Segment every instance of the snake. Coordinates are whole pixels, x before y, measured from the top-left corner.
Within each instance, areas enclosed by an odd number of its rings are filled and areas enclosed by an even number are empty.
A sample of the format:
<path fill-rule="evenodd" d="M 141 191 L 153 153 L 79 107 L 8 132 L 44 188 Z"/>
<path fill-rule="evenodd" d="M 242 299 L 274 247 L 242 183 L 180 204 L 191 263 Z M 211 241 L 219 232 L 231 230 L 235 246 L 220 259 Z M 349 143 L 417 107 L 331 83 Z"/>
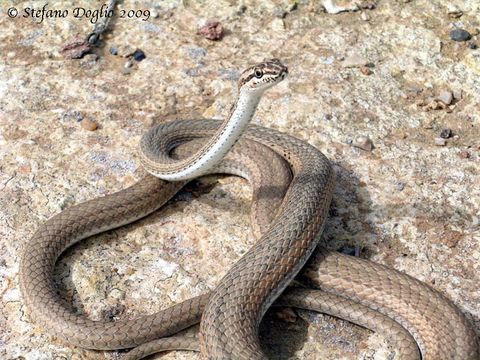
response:
<path fill-rule="evenodd" d="M 250 123 L 263 93 L 287 77 L 288 68 L 277 59 L 270 59 L 249 67 L 241 74 L 238 83 L 238 96 L 226 120 L 177 120 L 158 124 L 145 133 L 140 141 L 139 156 L 146 173 L 141 179 L 128 188 L 69 207 L 39 226 L 33 236 L 23 244 L 20 258 L 19 281 L 22 298 L 31 319 L 48 333 L 76 346 L 99 350 L 131 349 L 123 358 L 138 359 L 155 352 L 181 349 L 199 351 L 203 359 L 232 359 L 255 360 L 268 359 L 258 335 L 261 320 L 270 306 L 288 306 L 322 312 L 388 335 L 396 345 L 398 357 L 402 359 L 451 359 L 476 360 L 480 358 L 479 342 L 471 322 L 451 300 L 428 285 L 404 273 L 367 260 L 327 250 L 320 240 L 328 213 L 335 183 L 335 173 L 329 160 L 314 146 L 282 132 Z M 83 314 L 74 313 L 58 292 L 53 277 L 54 265 L 65 250 L 83 239 L 136 221 L 161 208 L 192 179 L 208 174 L 230 174 L 247 179 L 252 187 L 252 229 L 257 241 L 229 270 L 212 291 L 192 298 L 150 315 L 114 321 L 93 321 Z M 192 336 L 183 332 L 194 326 L 198 327 Z"/>

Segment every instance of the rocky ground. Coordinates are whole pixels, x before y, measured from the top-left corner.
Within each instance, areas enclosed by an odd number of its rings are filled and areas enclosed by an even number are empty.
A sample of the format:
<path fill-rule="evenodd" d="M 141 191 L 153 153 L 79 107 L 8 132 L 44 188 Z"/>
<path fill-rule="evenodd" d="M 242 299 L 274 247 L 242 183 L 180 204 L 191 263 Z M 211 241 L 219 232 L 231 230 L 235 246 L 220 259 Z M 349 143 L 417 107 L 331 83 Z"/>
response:
<path fill-rule="evenodd" d="M 253 122 L 292 134 L 320 148 L 335 165 L 338 177 L 331 214 L 323 239 L 333 249 L 361 248 L 360 255 L 410 274 L 447 295 L 467 314 L 480 334 L 480 116 L 480 4 L 477 0 L 349 1 L 217 1 L 122 1 L 116 10 L 150 10 L 149 19 L 115 17 L 98 47 L 91 49 L 71 42 L 76 35 L 83 39 L 94 27 L 89 19 L 72 17 L 75 6 L 92 7 L 89 1 L 49 1 L 47 9 L 70 10 L 66 18 L 34 18 L 23 11 L 28 7 L 43 8 L 44 1 L 9 1 L 20 13 L 13 19 L 4 1 L 0 8 L 0 274 L 0 358 L 5 359 L 121 359 L 120 353 L 82 350 L 65 344 L 30 322 L 22 304 L 17 277 L 20 248 L 41 223 L 68 206 L 127 187 L 141 176 L 136 148 L 139 138 L 151 124 L 177 118 L 225 117 L 235 94 L 235 81 L 241 69 L 266 57 L 278 57 L 289 65 L 289 79 L 265 94 Z M 63 294 L 80 311 L 95 319 L 127 317 L 152 312 L 214 287 L 232 264 L 255 242 L 249 228 L 250 190 L 245 180 L 211 176 L 192 185 L 161 211 L 138 223 L 87 240 L 67 252 L 59 261 L 55 277 Z M 264 322 L 262 334 L 273 359 L 395 359 L 395 350 L 382 336 L 325 315 L 296 311 L 271 311 Z M 181 351 L 153 358 L 172 359 L 198 359 L 197 355 Z M 208 20 L 217 20 L 219 24 L 201 30 Z"/>

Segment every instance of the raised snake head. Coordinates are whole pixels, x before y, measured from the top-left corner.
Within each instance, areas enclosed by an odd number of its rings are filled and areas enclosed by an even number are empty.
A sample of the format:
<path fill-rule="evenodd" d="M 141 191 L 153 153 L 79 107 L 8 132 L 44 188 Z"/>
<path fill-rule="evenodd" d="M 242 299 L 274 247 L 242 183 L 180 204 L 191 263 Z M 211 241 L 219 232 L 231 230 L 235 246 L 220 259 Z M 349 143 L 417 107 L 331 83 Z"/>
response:
<path fill-rule="evenodd" d="M 246 69 L 241 75 L 238 81 L 238 89 L 240 93 L 246 91 L 251 92 L 262 92 L 273 86 L 286 78 L 289 69 L 281 63 L 279 59 L 268 59 L 261 62 Z"/>

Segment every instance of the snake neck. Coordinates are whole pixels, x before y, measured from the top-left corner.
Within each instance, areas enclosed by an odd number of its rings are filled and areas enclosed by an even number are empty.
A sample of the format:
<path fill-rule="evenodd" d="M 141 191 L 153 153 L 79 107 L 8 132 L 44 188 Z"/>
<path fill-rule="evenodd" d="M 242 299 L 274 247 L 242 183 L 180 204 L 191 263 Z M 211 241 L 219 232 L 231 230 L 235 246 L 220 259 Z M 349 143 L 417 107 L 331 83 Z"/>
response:
<path fill-rule="evenodd" d="M 211 138 L 192 156 L 182 161 L 170 165 L 169 169 L 164 169 L 164 172 L 158 172 L 153 175 L 169 181 L 178 181 L 191 179 L 202 175 L 208 172 L 220 162 L 238 140 L 253 117 L 253 116 L 263 93 L 259 91 L 240 91 L 236 101 L 231 109 L 230 114 Z"/>

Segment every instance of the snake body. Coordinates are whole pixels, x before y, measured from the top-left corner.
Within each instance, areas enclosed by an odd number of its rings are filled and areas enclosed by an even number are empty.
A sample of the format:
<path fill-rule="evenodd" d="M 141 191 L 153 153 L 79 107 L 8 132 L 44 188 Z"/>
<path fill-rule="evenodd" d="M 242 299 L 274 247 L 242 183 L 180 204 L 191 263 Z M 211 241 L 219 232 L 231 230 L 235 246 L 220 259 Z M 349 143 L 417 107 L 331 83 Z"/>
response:
<path fill-rule="evenodd" d="M 204 163 L 216 155 L 210 151 L 215 145 L 207 140 L 225 135 L 225 123 L 212 120 L 199 121 L 175 121 L 152 128 L 142 139 L 143 163 L 158 169 L 158 157 L 168 176 L 191 167 L 193 171 L 171 182 L 148 175 L 127 189 L 68 208 L 42 225 L 25 245 L 22 253 L 19 273 L 22 295 L 32 318 L 50 332 L 78 346 L 95 349 L 114 349 L 138 347 L 127 356 L 133 359 L 158 350 L 178 348 L 200 349 L 205 359 L 266 359 L 257 335 L 260 321 L 266 310 L 278 298 L 276 305 L 291 305 L 330 313 L 378 331 L 388 330 L 397 337 L 401 358 L 414 359 L 420 355 L 425 359 L 456 359 L 479 360 L 478 341 L 471 325 L 462 313 L 445 297 L 417 280 L 380 265 L 334 253 L 320 252 L 302 274 L 317 288 L 323 290 L 290 289 L 280 296 L 308 259 L 316 246 L 325 222 L 334 184 L 334 175 L 330 163 L 317 149 L 297 139 L 271 129 L 250 125 L 240 140 L 229 136 L 223 137 L 228 148 L 234 147 L 217 167 L 205 170 L 194 166 L 200 154 L 206 155 Z M 186 183 L 186 178 L 200 174 L 217 172 L 238 175 L 249 179 L 254 189 L 254 231 L 260 238 L 256 245 L 239 260 L 211 293 L 196 297 L 155 314 L 132 320 L 100 322 L 72 313 L 57 294 L 52 278 L 55 262 L 65 249 L 84 238 L 137 220 L 160 208 Z M 199 345 L 195 338 L 188 339 L 176 333 L 199 322 L 200 326 Z M 257 67 L 252 68 L 253 77 L 244 72 L 240 81 L 245 86 L 259 81 Z M 271 184 L 272 173 L 285 180 Z M 177 148 L 188 155 L 174 155 Z M 175 170 L 175 161 L 184 162 Z"/>

